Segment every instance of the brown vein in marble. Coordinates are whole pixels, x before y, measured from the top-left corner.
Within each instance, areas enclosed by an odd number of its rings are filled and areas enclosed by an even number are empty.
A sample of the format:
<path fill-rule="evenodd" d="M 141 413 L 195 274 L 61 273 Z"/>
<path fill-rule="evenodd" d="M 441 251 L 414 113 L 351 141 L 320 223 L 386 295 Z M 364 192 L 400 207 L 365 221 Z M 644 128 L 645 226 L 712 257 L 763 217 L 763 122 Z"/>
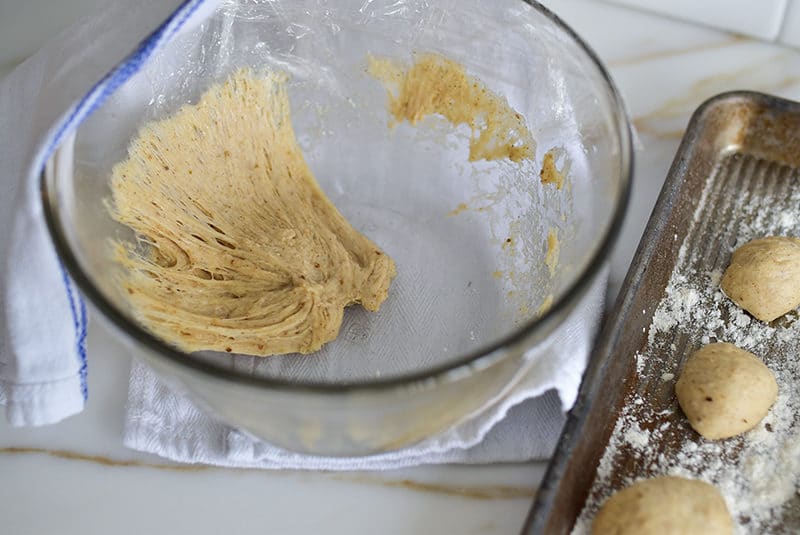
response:
<path fill-rule="evenodd" d="M 487 500 L 508 499 L 532 499 L 535 495 L 537 490 L 533 487 L 523 487 L 498 485 L 478 486 L 463 486 L 415 481 L 407 479 L 399 480 L 387 480 L 362 476 L 354 477 L 339 477 L 335 478 L 344 481 L 377 485 L 393 488 L 401 488 L 410 490 L 455 496 L 473 499 Z"/>
<path fill-rule="evenodd" d="M 667 100 L 655 110 L 633 118 L 632 122 L 640 133 L 664 139 L 673 139 L 682 137 L 686 121 L 693 111 L 705 100 L 717 94 L 730 90 L 743 89 L 774 93 L 791 87 L 800 83 L 800 75 L 770 76 L 774 73 L 783 72 L 791 69 L 775 68 L 775 64 L 780 65 L 783 60 L 795 56 L 787 52 L 748 64 L 739 69 L 715 74 L 695 81 L 684 93 Z M 680 119 L 680 128 L 675 128 L 675 124 L 660 125 L 657 123 Z"/>
<path fill-rule="evenodd" d="M 634 65 L 640 63 L 677 56 L 718 49 L 734 46 L 746 42 L 754 41 L 749 37 L 741 35 L 733 35 L 729 38 L 719 42 L 707 44 L 698 44 L 680 48 L 656 51 L 636 56 L 609 61 L 607 65 L 612 68 Z"/>
<path fill-rule="evenodd" d="M 206 465 L 186 465 L 158 463 L 151 463 L 134 460 L 129 460 L 113 459 L 101 456 L 83 454 L 66 450 L 57 449 L 53 450 L 33 447 L 4 447 L 0 449 L 0 454 L 10 454 L 14 455 L 29 454 L 37 454 L 46 455 L 57 458 L 78 461 L 96 463 L 104 466 L 125 467 L 140 467 L 183 472 L 207 470 L 214 468 Z"/>
<path fill-rule="evenodd" d="M 536 489 L 532 487 L 523 487 L 496 485 L 486 486 L 462 486 L 423 482 L 407 479 L 397 480 L 372 478 L 360 475 L 350 476 L 321 472 L 331 476 L 332 479 L 343 482 L 378 485 L 390 488 L 401 488 L 416 491 L 485 500 L 508 499 L 529 499 L 535 496 Z M 262 470 L 249 468 L 223 468 L 206 465 L 198 465 L 151 463 L 136 460 L 114 459 L 102 456 L 85 454 L 61 449 L 49 449 L 33 447 L 0 447 L 0 454 L 15 455 L 46 455 L 55 458 L 96 464 L 111 467 L 135 467 L 180 472 L 195 472 L 211 470 L 257 471 L 265 474 Z"/>

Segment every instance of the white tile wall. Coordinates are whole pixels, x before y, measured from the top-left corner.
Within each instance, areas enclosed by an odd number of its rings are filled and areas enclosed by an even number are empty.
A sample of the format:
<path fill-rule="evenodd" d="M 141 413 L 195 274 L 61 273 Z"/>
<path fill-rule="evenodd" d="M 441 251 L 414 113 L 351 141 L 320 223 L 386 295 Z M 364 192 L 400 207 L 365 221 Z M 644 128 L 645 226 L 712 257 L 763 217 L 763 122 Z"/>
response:
<path fill-rule="evenodd" d="M 800 48 L 800 0 L 789 0 L 783 23 L 782 30 L 778 39 L 783 43 L 792 46 Z"/>
<path fill-rule="evenodd" d="M 611 2 L 641 9 L 766 40 L 775 40 L 780 39 L 795 46 L 800 46 L 800 0 L 605 0 Z M 784 29 L 784 15 L 788 17 Z"/>

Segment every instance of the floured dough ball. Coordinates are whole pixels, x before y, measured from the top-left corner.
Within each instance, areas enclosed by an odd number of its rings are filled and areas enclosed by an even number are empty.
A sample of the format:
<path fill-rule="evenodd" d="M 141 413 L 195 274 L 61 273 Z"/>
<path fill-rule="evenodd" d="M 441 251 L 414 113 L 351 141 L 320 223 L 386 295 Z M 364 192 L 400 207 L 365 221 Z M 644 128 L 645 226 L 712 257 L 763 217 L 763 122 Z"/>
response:
<path fill-rule="evenodd" d="M 796 308 L 800 303 L 800 238 L 773 236 L 750 241 L 735 251 L 721 281 L 721 288 L 730 299 L 761 321 L 769 322 Z"/>
<path fill-rule="evenodd" d="M 724 499 L 715 487 L 705 482 L 677 477 L 666 476 L 640 481 L 610 497 L 604 504 L 593 521 L 592 535 L 730 535 L 734 527 Z"/>
<path fill-rule="evenodd" d="M 731 437 L 750 430 L 761 421 L 776 400 L 778 387 L 774 376 L 767 366 L 752 354 L 729 343 L 715 343 L 704 346 L 689 357 L 675 386 L 677 398 L 692 427 L 706 439 L 721 439 Z"/>

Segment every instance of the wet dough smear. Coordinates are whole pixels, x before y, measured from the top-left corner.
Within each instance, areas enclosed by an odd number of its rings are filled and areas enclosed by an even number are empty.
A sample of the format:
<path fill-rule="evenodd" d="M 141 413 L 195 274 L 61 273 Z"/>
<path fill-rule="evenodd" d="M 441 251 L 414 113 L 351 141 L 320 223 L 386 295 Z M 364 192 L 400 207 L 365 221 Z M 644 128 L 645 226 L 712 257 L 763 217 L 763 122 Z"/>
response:
<path fill-rule="evenodd" d="M 325 196 L 305 162 L 292 127 L 284 76 L 275 72 L 257 76 L 245 69 L 205 93 L 196 105 L 183 107 L 174 117 L 145 126 L 129 148 L 128 158 L 113 169 L 111 210 L 113 218 L 136 231 L 140 244 L 117 243 L 116 256 L 126 269 L 122 283 L 140 321 L 155 334 L 186 351 L 213 350 L 265 356 L 275 354 L 312 352 L 338 336 L 344 308 L 355 303 L 377 312 L 396 273 L 394 262 L 376 245 L 352 227 Z"/>
<path fill-rule="evenodd" d="M 469 161 L 506 159 L 516 162 L 533 159 L 535 152 L 535 142 L 525 123 L 524 117 L 512 108 L 505 98 L 492 92 L 478 79 L 468 74 L 462 65 L 437 54 L 430 53 L 418 55 L 414 64 L 409 67 L 400 62 L 385 58 L 369 57 L 368 73 L 383 83 L 388 92 L 389 110 L 396 122 L 407 121 L 413 125 L 429 115 L 439 114 L 455 126 L 466 124 L 471 130 Z"/>

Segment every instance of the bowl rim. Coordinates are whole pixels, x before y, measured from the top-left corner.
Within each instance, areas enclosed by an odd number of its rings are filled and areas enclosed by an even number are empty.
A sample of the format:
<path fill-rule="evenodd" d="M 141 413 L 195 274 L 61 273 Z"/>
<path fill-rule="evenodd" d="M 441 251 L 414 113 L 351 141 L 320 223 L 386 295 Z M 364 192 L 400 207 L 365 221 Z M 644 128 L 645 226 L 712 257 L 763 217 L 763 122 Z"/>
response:
<path fill-rule="evenodd" d="M 568 314 L 590 285 L 608 259 L 619 234 L 630 199 L 634 161 L 632 133 L 625 106 L 615 83 L 594 50 L 563 20 L 536 0 L 520 0 L 546 17 L 578 45 L 601 75 L 609 91 L 611 110 L 620 137 L 621 184 L 618 201 L 606 230 L 595 251 L 582 272 L 546 313 L 523 323 L 511 332 L 478 349 L 454 357 L 445 363 L 417 372 L 411 372 L 385 378 L 343 382 L 334 384 L 317 381 L 297 381 L 243 374 L 225 365 L 195 358 L 169 345 L 118 310 L 93 283 L 78 261 L 58 220 L 56 194 L 47 187 L 46 167 L 41 172 L 39 185 L 46 224 L 57 253 L 84 296 L 119 330 L 157 355 L 180 367 L 189 368 L 208 376 L 245 385 L 288 391 L 302 391 L 321 394 L 340 394 L 378 390 L 388 390 L 426 383 L 456 380 L 476 369 L 484 369 L 509 356 L 513 350 L 524 346 L 533 334 L 549 335 L 558 324 L 556 320 Z"/>

